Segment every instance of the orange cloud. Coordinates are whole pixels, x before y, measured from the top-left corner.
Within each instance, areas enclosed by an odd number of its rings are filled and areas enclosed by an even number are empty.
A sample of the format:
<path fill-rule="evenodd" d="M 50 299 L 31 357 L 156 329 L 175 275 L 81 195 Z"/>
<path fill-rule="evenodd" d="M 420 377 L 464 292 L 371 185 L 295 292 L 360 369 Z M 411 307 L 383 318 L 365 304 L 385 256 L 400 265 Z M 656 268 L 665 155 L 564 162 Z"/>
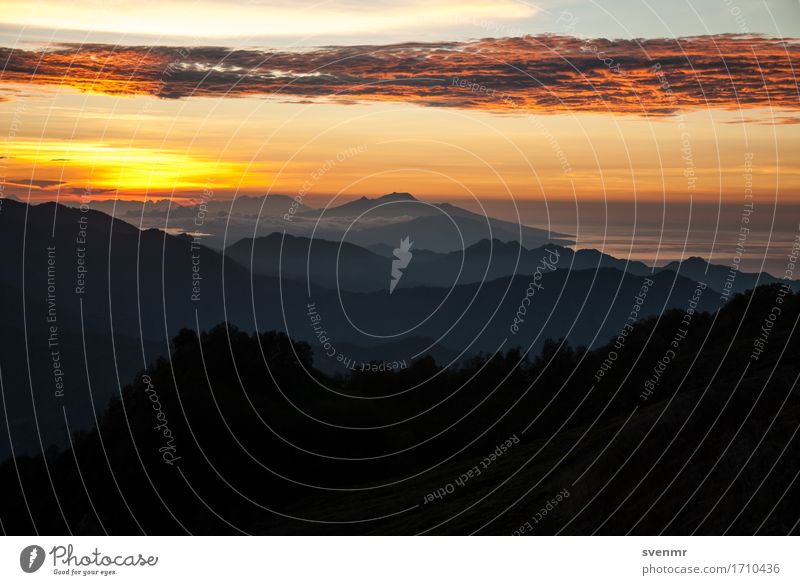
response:
<path fill-rule="evenodd" d="M 217 47 L 125 47 L 106 45 L 64 45 L 40 51 L 0 50 L 0 60 L 8 64 L 0 76 L 0 82 L 65 85 L 83 91 L 117 95 L 151 95 L 163 98 L 248 96 L 265 95 L 287 99 L 321 99 L 342 101 L 403 101 L 427 106 L 477 109 L 502 113 L 528 111 L 536 113 L 589 112 L 660 115 L 704 108 L 727 109 L 770 107 L 797 111 L 800 101 L 793 65 L 800 55 L 800 41 L 749 35 L 725 35 L 670 39 L 626 40 L 587 40 L 564 36 L 545 35 L 446 43 L 408 43 L 380 46 L 336 46 L 294 51 L 233 50 Z"/>

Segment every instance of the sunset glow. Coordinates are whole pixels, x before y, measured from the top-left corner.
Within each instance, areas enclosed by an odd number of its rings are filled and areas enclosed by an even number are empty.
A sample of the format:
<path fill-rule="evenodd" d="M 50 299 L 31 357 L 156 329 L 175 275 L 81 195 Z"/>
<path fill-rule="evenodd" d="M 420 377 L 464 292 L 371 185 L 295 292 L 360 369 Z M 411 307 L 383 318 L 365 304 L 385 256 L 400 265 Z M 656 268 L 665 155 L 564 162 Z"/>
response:
<path fill-rule="evenodd" d="M 84 188 L 136 193 L 141 193 L 153 189 L 164 191 L 206 188 L 211 183 L 223 188 L 235 186 L 242 171 L 243 165 L 202 160 L 198 158 L 172 151 L 120 146 L 99 143 L 15 141 L 9 144 L 7 151 L 15 166 L 32 169 L 37 179 L 26 180 L 28 184 L 7 182 L 16 187 L 44 186 L 45 190 L 62 186 L 71 188 L 70 192 L 76 192 Z"/>
<path fill-rule="evenodd" d="M 744 32 L 671 38 L 591 38 L 577 34 L 589 24 L 571 12 L 541 11 L 521 3 L 410 3 L 385 11 L 335 2 L 320 10 L 253 4 L 231 12 L 224 3 L 209 3 L 201 9 L 122 2 L 105 14 L 79 2 L 75 14 L 56 4 L 34 14 L 28 4 L 12 3 L 8 9 L 10 23 L 66 21 L 71 28 L 137 34 L 146 22 L 150 32 L 173 40 L 195 28 L 199 37 L 248 35 L 248 25 L 268 36 L 329 29 L 353 38 L 363 30 L 476 26 L 498 38 L 440 41 L 263 48 L 164 43 L 141 45 L 120 43 L 27 43 L 0 49 L 0 117 L 10 132 L 3 151 L 5 193 L 40 200 L 88 188 L 122 197 L 196 199 L 198 190 L 213 182 L 217 197 L 274 193 L 295 195 L 306 186 L 310 198 L 363 196 L 403 189 L 429 199 L 680 201 L 736 201 L 741 190 L 743 151 L 755 152 L 752 172 L 760 178 L 755 189 L 761 196 L 800 202 L 799 97 L 794 63 L 800 60 L 799 41 Z M 548 20 L 559 34 L 522 36 L 510 24 L 530 23 L 534 15 Z M 357 158 L 344 157 L 310 182 L 317 169 L 342 152 L 363 146 Z M 426 24 L 418 23 L 418 11 L 425 11 Z M 270 20 L 255 18 L 268 9 Z"/>

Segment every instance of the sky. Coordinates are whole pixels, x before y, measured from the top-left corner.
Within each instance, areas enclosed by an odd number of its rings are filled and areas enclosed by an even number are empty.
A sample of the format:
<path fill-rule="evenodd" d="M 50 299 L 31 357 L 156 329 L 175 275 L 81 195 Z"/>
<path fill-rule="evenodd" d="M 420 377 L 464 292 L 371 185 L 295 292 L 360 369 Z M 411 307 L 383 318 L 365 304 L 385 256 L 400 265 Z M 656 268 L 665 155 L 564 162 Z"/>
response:
<path fill-rule="evenodd" d="M 3 194 L 37 201 L 91 198 L 160 199 L 191 203 L 210 188 L 218 198 L 285 193 L 314 206 L 331 199 L 405 191 L 430 201 L 462 201 L 468 207 L 491 201 L 501 215 L 517 205 L 530 210 L 529 223 L 543 212 L 588 206 L 583 225 L 608 223 L 596 212 L 598 202 L 649 209 L 652 220 L 690 204 L 740 207 L 747 191 L 768 208 L 800 204 L 800 100 L 796 76 L 800 53 L 800 3 L 793 1 L 702 0 L 658 3 L 641 0 L 575 2 L 350 0 L 345 2 L 84 0 L 70 2 L 5 0 L 0 31 L 0 184 Z M 574 215 L 557 227 L 572 234 L 578 229 Z"/>

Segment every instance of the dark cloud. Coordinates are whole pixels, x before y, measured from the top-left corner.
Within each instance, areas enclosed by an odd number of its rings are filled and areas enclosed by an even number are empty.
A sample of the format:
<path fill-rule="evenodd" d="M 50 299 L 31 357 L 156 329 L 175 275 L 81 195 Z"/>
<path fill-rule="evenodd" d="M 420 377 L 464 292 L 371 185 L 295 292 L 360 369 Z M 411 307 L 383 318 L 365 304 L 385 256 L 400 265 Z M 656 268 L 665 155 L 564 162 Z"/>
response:
<path fill-rule="evenodd" d="M 64 181 L 28 179 L 8 179 L 3 183 L 10 186 L 27 187 L 31 187 L 39 189 L 45 189 L 66 184 Z"/>
<path fill-rule="evenodd" d="M 587 40 L 564 36 L 541 36 L 444 43 L 408 43 L 380 46 L 335 46 L 293 51 L 231 50 L 220 47 L 189 48 L 97 45 L 62 45 L 39 52 L 0 49 L 0 61 L 8 63 L 0 82 L 56 84 L 106 94 L 146 94 L 167 98 L 269 95 L 285 100 L 404 101 L 431 107 L 450 107 L 507 112 L 606 112 L 660 115 L 707 107 L 731 109 L 761 107 L 797 110 L 800 102 L 793 65 L 800 55 L 798 41 L 749 35 L 725 35 L 670 39 L 624 40 Z"/>
<path fill-rule="evenodd" d="M 72 187 L 65 189 L 66 193 L 80 195 L 101 195 L 115 192 L 118 190 L 111 188 L 97 188 L 93 187 L 91 188 Z"/>
<path fill-rule="evenodd" d="M 772 125 L 776 126 L 789 125 L 795 125 L 800 124 L 800 117 L 792 116 L 773 116 L 769 117 L 758 118 L 752 117 L 744 117 L 727 121 L 724 123 L 731 124 L 742 124 L 765 125 Z"/>

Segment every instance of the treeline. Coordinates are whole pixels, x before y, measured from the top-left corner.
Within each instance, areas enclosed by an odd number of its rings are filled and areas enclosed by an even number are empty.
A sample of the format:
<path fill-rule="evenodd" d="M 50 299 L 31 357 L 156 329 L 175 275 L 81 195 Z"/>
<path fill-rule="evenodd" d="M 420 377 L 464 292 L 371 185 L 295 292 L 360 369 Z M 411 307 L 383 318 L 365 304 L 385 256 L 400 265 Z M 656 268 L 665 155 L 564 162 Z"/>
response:
<path fill-rule="evenodd" d="M 0 519 L 6 534 L 184 534 L 299 532 L 416 532 L 468 506 L 502 483 L 503 505 L 490 498 L 440 531 L 463 532 L 492 521 L 484 531 L 509 533 L 552 492 L 580 481 L 571 494 L 538 528 L 543 532 L 627 532 L 689 531 L 712 532 L 753 532 L 767 516 L 766 532 L 787 533 L 800 514 L 795 483 L 800 453 L 793 432 L 800 423 L 798 393 L 800 296 L 772 284 L 735 297 L 715 315 L 674 310 L 633 324 L 603 347 L 591 351 L 556 340 L 548 341 L 540 354 L 530 358 L 521 347 L 471 358 L 445 370 L 428 356 L 410 362 L 405 370 L 360 372 L 331 376 L 314 369 L 314 348 L 277 332 L 250 334 L 222 324 L 204 333 L 183 330 L 173 339 L 172 352 L 143 371 L 101 412 L 97 429 L 72 434 L 68 449 L 51 448 L 39 456 L 18 456 L 0 464 Z M 493 465 L 493 475 L 456 494 L 439 509 L 421 506 L 404 514 L 455 472 L 464 471 L 514 434 L 521 440 Z M 387 517 L 367 523 L 310 524 L 307 518 L 336 521 Z M 547 481 L 531 492 L 545 474 L 537 462 L 547 461 Z M 520 496 L 513 513 L 499 511 Z"/>

